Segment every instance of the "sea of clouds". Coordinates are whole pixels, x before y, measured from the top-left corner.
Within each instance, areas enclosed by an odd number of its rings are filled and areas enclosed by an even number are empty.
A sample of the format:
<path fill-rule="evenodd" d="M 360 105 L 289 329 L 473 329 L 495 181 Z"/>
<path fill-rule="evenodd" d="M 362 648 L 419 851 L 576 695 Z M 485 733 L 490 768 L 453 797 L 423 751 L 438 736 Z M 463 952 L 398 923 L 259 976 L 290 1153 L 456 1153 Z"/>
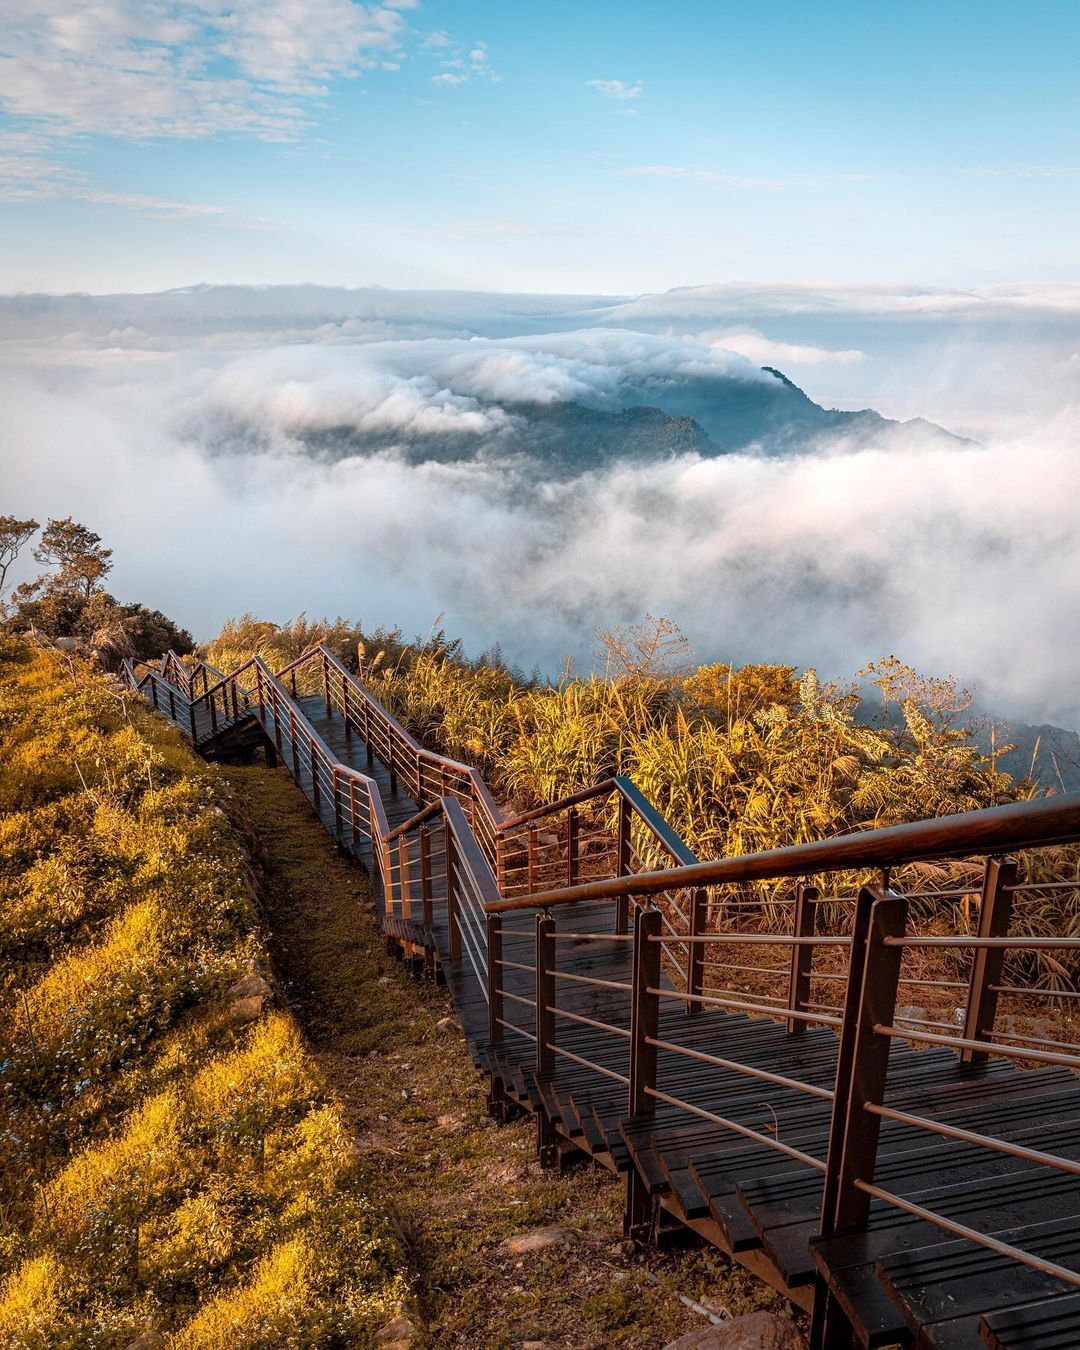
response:
<path fill-rule="evenodd" d="M 155 296 L 0 298 L 0 512 L 77 517 L 115 548 L 114 592 L 158 606 L 206 637 L 229 615 L 346 614 L 423 633 L 438 615 L 475 650 L 499 639 L 509 657 L 554 673 L 568 655 L 587 665 L 592 629 L 660 613 L 677 619 L 702 659 L 786 661 L 844 675 L 884 652 L 979 683 L 984 700 L 1004 714 L 1074 726 L 1079 716 L 1080 289 L 1004 286 L 979 292 L 731 286 L 695 288 L 635 299 L 275 288 L 201 288 Z M 776 365 L 820 403 L 936 420 L 979 443 L 947 445 L 914 427 L 900 448 L 876 449 L 851 436 L 780 457 L 756 453 L 619 465 L 567 481 L 528 479 L 512 451 L 527 405 L 573 401 L 608 411 L 649 402 L 673 414 L 699 409 L 727 382 L 774 380 L 761 365 Z M 451 435 L 463 449 L 455 462 L 418 462 L 400 449 Z M 318 454 L 318 435 L 345 429 L 364 437 L 365 454 Z"/>

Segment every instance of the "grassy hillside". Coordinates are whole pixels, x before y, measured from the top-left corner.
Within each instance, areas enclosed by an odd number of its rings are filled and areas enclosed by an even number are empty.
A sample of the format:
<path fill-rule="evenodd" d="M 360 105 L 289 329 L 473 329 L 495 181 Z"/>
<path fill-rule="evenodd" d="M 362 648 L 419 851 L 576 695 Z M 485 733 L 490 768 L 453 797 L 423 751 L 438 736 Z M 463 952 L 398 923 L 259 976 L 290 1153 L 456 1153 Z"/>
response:
<path fill-rule="evenodd" d="M 175 1347 L 311 1346 L 363 1342 L 370 1327 L 384 1323 L 403 1292 L 398 1241 L 364 1196 L 339 1105 L 319 1075 L 290 1015 L 273 1009 L 258 932 L 257 875 L 244 831 L 233 818 L 223 779 L 186 750 L 179 736 L 85 665 L 7 641 L 0 653 L 0 1344 L 12 1347 L 125 1345 L 153 1328 Z"/>

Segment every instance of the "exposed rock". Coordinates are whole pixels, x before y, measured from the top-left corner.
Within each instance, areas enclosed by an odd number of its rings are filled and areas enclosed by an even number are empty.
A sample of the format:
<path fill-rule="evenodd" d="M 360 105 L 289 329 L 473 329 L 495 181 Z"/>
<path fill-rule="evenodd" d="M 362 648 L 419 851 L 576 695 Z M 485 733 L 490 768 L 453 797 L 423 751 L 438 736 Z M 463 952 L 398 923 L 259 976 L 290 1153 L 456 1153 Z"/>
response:
<path fill-rule="evenodd" d="M 405 1347 L 414 1345 L 417 1339 L 418 1333 L 413 1323 L 406 1316 L 399 1316 L 380 1329 L 373 1338 L 373 1344 L 377 1346 L 398 1346 Z"/>
<path fill-rule="evenodd" d="M 446 1033 L 460 1030 L 460 1025 L 455 1017 L 451 1016 L 447 1016 L 438 1020 L 436 1027 L 437 1032 L 442 1033 Z"/>
<path fill-rule="evenodd" d="M 264 998 L 257 996 L 236 1000 L 230 1006 L 229 1012 L 232 1020 L 239 1023 L 244 1023 L 256 1020 L 261 1016 L 265 1002 Z"/>
<path fill-rule="evenodd" d="M 539 1251 L 558 1244 L 574 1241 L 575 1235 L 571 1229 L 555 1226 L 534 1230 L 530 1232 L 513 1236 L 505 1240 L 501 1245 L 501 1250 L 509 1254 L 517 1255 Z"/>
<path fill-rule="evenodd" d="M 155 1328 L 149 1328 L 127 1345 L 126 1350 L 164 1350 L 166 1343 L 164 1336 Z"/>
<path fill-rule="evenodd" d="M 254 971 L 250 971 L 237 981 L 227 990 L 226 997 L 231 1001 L 238 1001 L 246 998 L 257 997 L 268 999 L 272 997 L 272 989 L 265 979 Z"/>
<path fill-rule="evenodd" d="M 663 1350 L 805 1350 L 805 1342 L 793 1323 L 770 1312 L 761 1311 L 729 1320 L 720 1326 L 710 1326 L 685 1334 L 667 1345 Z"/>

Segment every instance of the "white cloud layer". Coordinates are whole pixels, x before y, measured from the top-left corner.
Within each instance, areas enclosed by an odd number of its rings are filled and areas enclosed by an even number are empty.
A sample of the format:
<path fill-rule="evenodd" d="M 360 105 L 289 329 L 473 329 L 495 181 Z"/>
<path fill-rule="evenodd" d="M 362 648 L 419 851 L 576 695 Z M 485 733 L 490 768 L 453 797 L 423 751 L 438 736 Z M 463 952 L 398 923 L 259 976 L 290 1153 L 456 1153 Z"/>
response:
<path fill-rule="evenodd" d="M 182 296 L 0 301 L 0 448 L 4 511 L 83 518 L 117 549 L 116 591 L 161 606 L 205 636 L 227 616 L 250 608 L 280 619 L 303 608 L 426 629 L 437 612 L 476 649 L 498 638 L 517 659 L 556 670 L 564 653 L 587 654 L 591 628 L 665 611 L 683 623 L 702 659 L 793 661 L 841 674 L 891 649 L 927 668 L 980 681 L 986 701 L 1003 713 L 1068 723 L 1080 717 L 1075 682 L 1080 640 L 1070 618 L 1080 606 L 1080 535 L 1074 526 L 1080 483 L 1079 343 L 1061 348 L 1055 414 L 980 449 L 912 439 L 900 454 L 839 440 L 827 452 L 779 458 L 690 456 L 536 486 L 499 455 L 415 466 L 393 447 L 447 432 L 470 443 L 511 444 L 523 400 L 579 399 L 614 407 L 682 383 L 707 391 L 711 378 L 765 378 L 741 355 L 673 335 L 597 327 L 604 314 L 627 320 L 628 306 L 601 300 L 334 292 L 194 291 Z M 819 360 L 856 349 L 791 341 L 816 376 L 863 380 L 874 361 Z M 979 399 L 998 377 L 999 347 L 950 368 Z M 320 435 L 350 426 L 377 452 L 334 459 L 316 452 Z M 751 331 L 744 318 L 731 331 L 782 345 L 767 322 Z M 1040 312 L 1065 313 L 1064 297 L 1039 293 Z"/>

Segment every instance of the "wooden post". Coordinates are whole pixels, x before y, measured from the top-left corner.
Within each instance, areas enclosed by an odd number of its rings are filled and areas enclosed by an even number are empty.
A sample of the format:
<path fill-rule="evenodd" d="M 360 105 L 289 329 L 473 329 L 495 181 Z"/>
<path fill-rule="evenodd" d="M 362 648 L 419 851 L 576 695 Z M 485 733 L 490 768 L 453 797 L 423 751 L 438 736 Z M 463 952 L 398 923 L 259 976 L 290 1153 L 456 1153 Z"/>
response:
<path fill-rule="evenodd" d="M 459 962 L 461 955 L 461 942 L 455 881 L 454 835 L 448 823 L 445 829 L 445 845 L 447 901 L 447 910 L 449 933 L 449 946 L 451 962 Z"/>
<path fill-rule="evenodd" d="M 571 806 L 567 812 L 567 886 L 573 886 L 577 884 L 579 867 L 579 838 L 580 826 L 578 813 L 576 807 Z"/>
<path fill-rule="evenodd" d="M 809 945 L 794 945 L 792 951 L 789 984 L 788 1007 L 794 1011 L 806 1011 L 811 991 L 811 979 L 813 955 L 813 947 Z M 800 881 L 796 888 L 793 933 L 794 938 L 812 937 L 816 934 L 819 890 Z M 799 1035 L 805 1032 L 807 1024 L 802 1018 L 788 1018 L 787 1023 L 788 1034 Z"/>
<path fill-rule="evenodd" d="M 701 995 L 703 990 L 705 955 L 705 943 L 691 941 L 687 946 L 686 969 L 685 974 L 687 995 Z M 705 932 L 707 924 L 707 894 L 704 888 L 696 888 L 691 892 L 689 916 L 689 936 L 694 937 Z M 699 1002 L 688 999 L 686 1009 L 689 1014 L 693 1015 L 701 1013 L 703 1005 Z"/>
<path fill-rule="evenodd" d="M 617 876 L 628 876 L 631 872 L 632 805 L 620 792 L 618 799 L 617 845 Z M 615 930 L 617 934 L 625 935 L 629 928 L 629 897 L 621 895 L 616 902 L 616 921 Z"/>
<path fill-rule="evenodd" d="M 294 707 L 290 704 L 289 710 L 290 738 L 294 771 L 294 777 L 299 785 L 300 780 L 300 765 L 298 747 L 296 734 L 295 713 Z"/>
<path fill-rule="evenodd" d="M 864 1110 L 867 1104 L 881 1104 L 884 1097 L 892 1038 L 875 1032 L 874 1026 L 893 1024 L 903 948 L 886 945 L 885 938 L 904 936 L 908 904 L 906 898 L 877 886 L 864 887 L 858 896 L 851 948 L 851 963 L 839 1050 L 821 1226 L 824 1235 L 865 1224 L 871 1199 L 855 1185 L 855 1181 L 873 1182 L 881 1117 Z"/>
<path fill-rule="evenodd" d="M 212 729 L 216 730 L 217 726 L 217 718 L 216 697 L 216 693 L 211 693 L 208 700 L 211 725 Z"/>
<path fill-rule="evenodd" d="M 329 662 L 324 653 L 322 659 L 323 688 L 324 694 L 324 700 L 327 718 L 330 718 L 332 714 L 332 707 L 330 689 Z"/>
<path fill-rule="evenodd" d="M 337 766 L 334 763 L 331 767 L 331 785 L 332 789 L 336 836 L 339 840 L 342 833 L 342 812 L 341 808 Z"/>
<path fill-rule="evenodd" d="M 397 771 L 395 762 L 394 741 L 393 731 L 388 727 L 387 732 L 388 754 L 389 785 L 391 792 L 397 792 Z"/>
<path fill-rule="evenodd" d="M 647 1042 L 657 1037 L 659 1026 L 659 993 L 648 993 L 648 989 L 659 990 L 661 963 L 661 913 L 656 907 L 651 906 L 639 910 L 635 921 L 633 951 L 630 1076 L 628 1113 L 631 1118 L 655 1114 L 656 1100 L 649 1091 L 657 1086 L 657 1048 Z"/>
<path fill-rule="evenodd" d="M 527 828 L 527 881 L 528 893 L 533 895 L 536 891 L 537 839 L 537 828 L 531 823 Z"/>
<path fill-rule="evenodd" d="M 309 736 L 308 748 L 314 805 L 318 808 L 321 802 L 321 790 L 319 780 L 315 741 Z"/>
<path fill-rule="evenodd" d="M 502 916 L 497 914 L 490 914 L 486 916 L 488 968 L 488 1037 L 490 1045 L 498 1045 L 503 1039 L 504 1002 L 502 988 Z M 493 1068 L 492 1073 L 493 1084 L 495 1080 Z"/>
<path fill-rule="evenodd" d="M 431 868 L 430 827 L 425 823 L 419 830 L 419 853 L 421 877 L 422 919 L 426 929 L 430 930 L 433 924 L 433 884 Z M 430 932 L 424 950 L 424 959 L 425 971 L 429 976 L 434 974 L 434 951 L 430 943 Z"/>
<path fill-rule="evenodd" d="M 538 1073 L 550 1073 L 554 1066 L 554 1052 L 552 1048 L 556 1042 L 556 1018 L 551 1009 L 555 1006 L 556 984 L 554 976 L 556 953 L 556 944 L 553 935 L 556 928 L 554 919 L 546 911 L 537 915 L 536 940 L 536 975 L 535 998 L 536 1050 L 536 1069 Z"/>
<path fill-rule="evenodd" d="M 346 739 L 351 739 L 352 733 L 350 718 L 349 691 L 348 679 L 343 673 L 341 677 L 342 699 L 342 712 L 344 723 Z"/>
<path fill-rule="evenodd" d="M 170 716 L 174 721 L 176 718 L 176 712 L 174 691 L 170 685 L 169 690 L 169 702 Z"/>
<path fill-rule="evenodd" d="M 189 703 L 189 717 L 191 737 L 194 746 L 198 742 L 196 717 L 194 703 Z"/>
<path fill-rule="evenodd" d="M 556 956 L 555 920 L 545 911 L 537 916 L 536 941 L 535 1025 L 536 1038 L 536 1071 L 538 1075 L 551 1074 L 554 1068 L 556 1035 L 556 1020 L 554 1012 L 556 993 L 556 982 L 554 976 Z M 537 1113 L 537 1145 L 539 1162 L 542 1168 L 552 1168 L 558 1164 L 558 1138 L 554 1123 L 542 1105 Z"/>
<path fill-rule="evenodd" d="M 156 710 L 159 706 L 157 685 L 157 681 L 152 675 L 150 679 L 150 684 L 152 704 Z"/>
<path fill-rule="evenodd" d="M 399 835 L 397 843 L 399 882 L 399 891 L 402 919 L 408 921 L 411 917 L 410 876 L 409 850 L 406 835 Z"/>
<path fill-rule="evenodd" d="M 987 1041 L 996 1021 L 998 995 L 993 986 L 1000 984 L 1006 953 L 1004 949 L 975 948 L 963 1032 L 964 1039 Z M 985 868 L 977 934 L 979 938 L 1007 937 L 1011 920 L 1013 888 L 1017 883 L 1018 867 L 1014 860 L 1001 858 L 987 858 Z M 988 1052 L 965 1049 L 960 1052 L 960 1060 L 965 1063 L 982 1062 L 988 1058 Z"/>
<path fill-rule="evenodd" d="M 350 775 L 349 784 L 350 813 L 352 828 L 353 847 L 358 850 L 361 844 L 361 837 L 359 823 L 357 793 L 357 780 Z"/>
<path fill-rule="evenodd" d="M 369 703 L 365 700 L 363 705 L 364 719 L 364 734 L 366 758 L 369 767 L 373 762 L 373 752 L 371 742 L 371 724 L 370 707 Z"/>
<path fill-rule="evenodd" d="M 274 726 L 274 738 L 279 755 L 282 751 L 282 739 L 280 723 L 280 704 L 276 685 L 271 685 L 271 708 Z"/>

